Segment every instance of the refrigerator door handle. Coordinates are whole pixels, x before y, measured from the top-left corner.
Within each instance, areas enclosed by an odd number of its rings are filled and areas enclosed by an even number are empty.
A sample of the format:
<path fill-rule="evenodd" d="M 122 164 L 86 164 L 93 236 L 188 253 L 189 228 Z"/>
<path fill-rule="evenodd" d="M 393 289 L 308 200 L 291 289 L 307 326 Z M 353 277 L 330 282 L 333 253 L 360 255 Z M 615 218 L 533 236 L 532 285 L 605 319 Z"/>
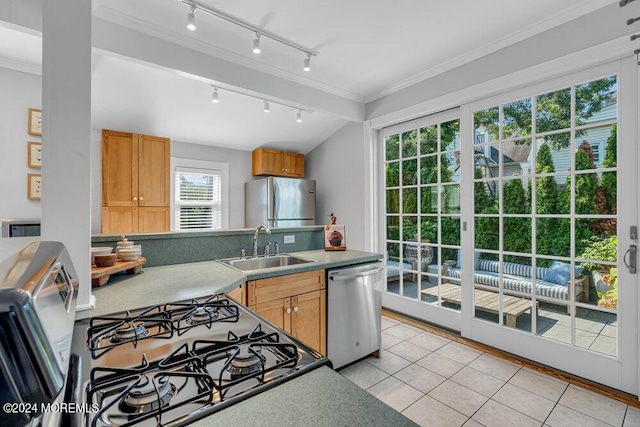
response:
<path fill-rule="evenodd" d="M 273 195 L 271 210 L 272 210 L 272 214 L 271 218 L 268 219 L 273 222 L 274 223 L 270 226 L 276 227 L 277 215 L 277 185 L 275 181 L 273 181 L 272 188 L 272 197 Z"/>

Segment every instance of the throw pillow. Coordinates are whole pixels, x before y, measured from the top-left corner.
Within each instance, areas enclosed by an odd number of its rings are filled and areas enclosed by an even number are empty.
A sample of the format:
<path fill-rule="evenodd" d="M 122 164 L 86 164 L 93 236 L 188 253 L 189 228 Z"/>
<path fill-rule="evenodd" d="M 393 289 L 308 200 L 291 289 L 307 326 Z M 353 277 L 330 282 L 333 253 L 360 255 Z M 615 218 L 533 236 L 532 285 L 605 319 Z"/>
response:
<path fill-rule="evenodd" d="M 480 258 L 480 252 L 476 251 L 474 251 L 474 270 L 477 270 Z M 461 249 L 457 251 L 457 259 L 456 268 L 461 268 Z"/>
<path fill-rule="evenodd" d="M 570 264 L 565 263 L 558 261 L 553 261 L 543 278 L 543 280 L 561 285 L 567 285 L 571 277 L 571 268 Z M 578 277 L 583 271 L 584 267 L 580 266 L 575 266 L 575 276 Z"/>

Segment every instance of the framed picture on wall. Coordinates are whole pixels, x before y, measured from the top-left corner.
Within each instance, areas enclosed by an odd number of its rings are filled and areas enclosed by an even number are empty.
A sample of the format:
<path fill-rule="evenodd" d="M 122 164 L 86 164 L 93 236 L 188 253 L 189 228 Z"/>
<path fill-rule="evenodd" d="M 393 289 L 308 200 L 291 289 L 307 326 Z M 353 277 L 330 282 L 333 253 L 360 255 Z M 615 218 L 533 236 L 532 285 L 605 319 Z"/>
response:
<path fill-rule="evenodd" d="M 28 135 L 42 136 L 42 111 L 38 109 L 29 108 L 28 113 Z"/>
<path fill-rule="evenodd" d="M 27 196 L 29 200 L 40 200 L 41 198 L 42 187 L 41 185 L 42 181 L 41 174 L 28 174 L 27 191 Z"/>
<path fill-rule="evenodd" d="M 41 168 L 42 150 L 42 143 L 32 141 L 28 141 L 28 168 Z"/>

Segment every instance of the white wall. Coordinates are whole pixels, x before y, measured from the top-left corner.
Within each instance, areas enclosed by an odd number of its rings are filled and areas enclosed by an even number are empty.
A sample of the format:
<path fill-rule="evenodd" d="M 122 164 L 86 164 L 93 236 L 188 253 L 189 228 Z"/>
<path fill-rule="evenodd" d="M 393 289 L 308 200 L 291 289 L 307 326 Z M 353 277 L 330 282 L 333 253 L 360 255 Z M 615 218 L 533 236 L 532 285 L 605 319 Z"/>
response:
<path fill-rule="evenodd" d="M 348 249 L 365 250 L 365 214 L 369 208 L 365 206 L 364 191 L 365 185 L 364 128 L 362 122 L 350 122 L 316 148 L 306 155 L 305 164 L 305 178 L 316 180 L 316 223 L 321 224 L 329 224 L 329 214 L 333 212 L 337 218 L 337 223 L 345 225 L 346 238 Z"/>
<path fill-rule="evenodd" d="M 0 145 L 1 149 L 0 162 L 0 170 L 2 174 L 0 178 L 0 219 L 21 217 L 40 218 L 41 214 L 41 201 L 27 200 L 27 173 L 41 173 L 41 169 L 29 169 L 27 165 L 27 147 L 28 141 L 41 141 L 40 136 L 32 136 L 27 134 L 28 114 L 28 108 L 34 108 L 41 109 L 42 95 L 42 81 L 41 76 L 0 68 Z"/>

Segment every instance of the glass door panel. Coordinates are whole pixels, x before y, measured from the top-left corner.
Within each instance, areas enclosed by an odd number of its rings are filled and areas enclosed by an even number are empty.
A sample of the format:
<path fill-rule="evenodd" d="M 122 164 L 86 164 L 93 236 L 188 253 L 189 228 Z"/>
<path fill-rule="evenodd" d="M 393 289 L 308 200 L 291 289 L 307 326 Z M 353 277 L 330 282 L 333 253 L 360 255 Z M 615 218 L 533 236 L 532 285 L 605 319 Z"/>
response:
<path fill-rule="evenodd" d="M 461 207 L 460 184 L 460 134 L 459 119 L 453 119 L 402 131 L 385 137 L 385 174 L 386 208 L 387 286 L 387 292 L 435 306 L 460 311 L 460 279 L 448 276 L 448 265 L 457 266 L 457 257 L 460 247 L 460 217 Z M 444 286 L 452 292 L 454 283 L 457 287 L 457 297 L 450 292 L 445 295 Z"/>
<path fill-rule="evenodd" d="M 618 353 L 617 332 L 617 253 L 617 77 L 608 77 L 476 111 L 473 115 L 474 175 L 474 248 L 479 257 L 474 263 L 473 284 L 475 296 L 474 318 L 543 338 L 615 357 Z"/>

